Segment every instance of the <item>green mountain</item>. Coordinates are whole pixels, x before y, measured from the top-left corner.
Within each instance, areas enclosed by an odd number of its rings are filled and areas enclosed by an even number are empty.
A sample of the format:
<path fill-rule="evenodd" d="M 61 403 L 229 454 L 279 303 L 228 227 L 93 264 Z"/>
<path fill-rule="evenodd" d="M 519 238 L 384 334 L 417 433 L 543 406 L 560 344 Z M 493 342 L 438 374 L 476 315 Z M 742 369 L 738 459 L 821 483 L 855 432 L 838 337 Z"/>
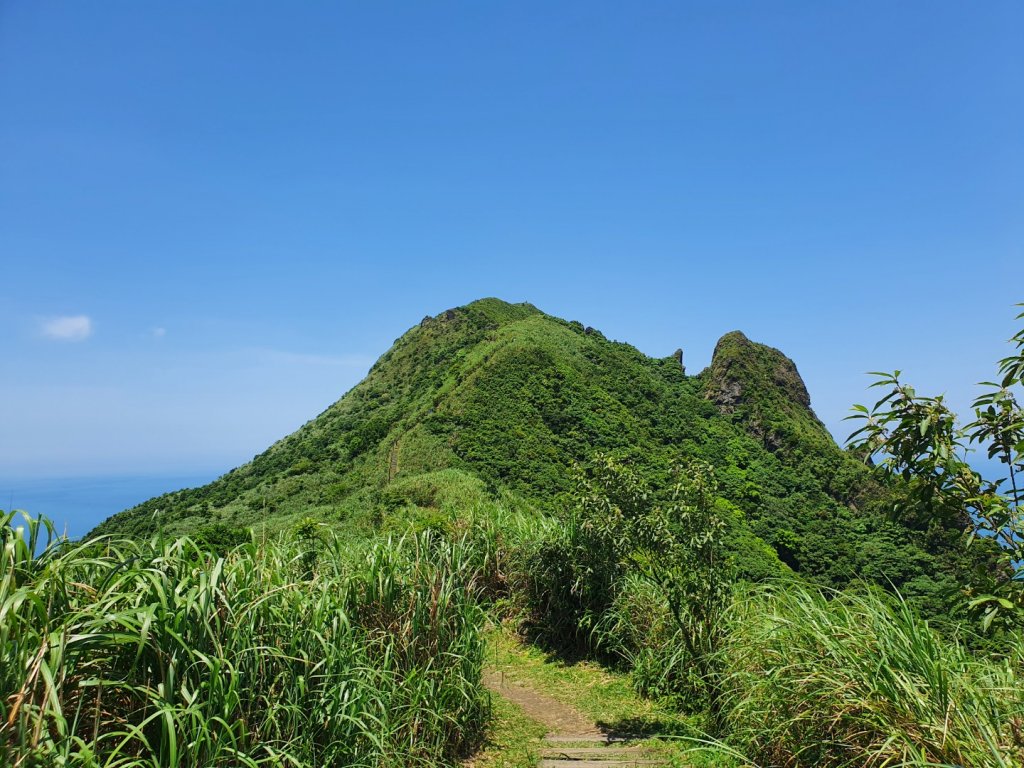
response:
<path fill-rule="evenodd" d="M 555 515 L 573 481 L 571 467 L 603 451 L 631 462 L 657 484 L 667 485 L 674 464 L 685 458 L 702 458 L 715 466 L 739 571 L 753 579 L 791 570 L 836 587 L 858 578 L 894 585 L 935 612 L 968 566 L 957 543 L 958 531 L 915 527 L 912 521 L 892 518 L 894 492 L 878 485 L 864 466 L 839 448 L 810 408 L 810 397 L 794 363 L 780 352 L 732 331 L 719 341 L 709 368 L 687 376 L 679 355 L 651 359 L 628 344 L 608 340 L 598 330 L 548 315 L 529 304 L 509 304 L 492 297 L 427 318 L 396 341 L 358 385 L 314 419 L 249 462 L 204 487 L 167 494 L 115 515 L 94 531 L 148 535 L 161 526 L 172 532 L 223 531 L 252 526 L 285 527 L 306 514 L 325 519 L 358 535 L 456 516 L 476 505 L 496 500 Z"/>

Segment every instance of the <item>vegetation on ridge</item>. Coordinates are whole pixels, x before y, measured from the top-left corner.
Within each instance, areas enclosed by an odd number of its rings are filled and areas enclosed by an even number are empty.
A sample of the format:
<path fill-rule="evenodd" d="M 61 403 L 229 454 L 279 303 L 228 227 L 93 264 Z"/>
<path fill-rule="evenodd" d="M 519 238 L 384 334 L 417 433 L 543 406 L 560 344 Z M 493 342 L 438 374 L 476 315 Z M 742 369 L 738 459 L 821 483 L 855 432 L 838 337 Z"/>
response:
<path fill-rule="evenodd" d="M 958 529 L 922 528 L 913 519 L 890 515 L 894 492 L 883 488 L 860 462 L 840 449 L 812 412 L 808 394 L 791 359 L 734 331 L 721 339 L 710 368 L 696 376 L 687 376 L 676 358 L 653 359 L 582 324 L 551 317 L 531 306 L 486 299 L 427 318 L 404 334 L 359 384 L 322 414 L 245 465 L 205 487 L 162 496 L 111 518 L 95 531 L 147 537 L 157 530 L 206 534 L 210 527 L 282 529 L 310 514 L 355 540 L 402 527 L 411 519 L 426 525 L 457 507 L 468 510 L 483 495 L 550 514 L 563 510 L 573 485 L 571 468 L 600 452 L 630 464 L 654 488 L 669 488 L 675 463 L 698 459 L 714 466 L 731 550 L 741 577 L 759 580 L 795 572 L 835 589 L 859 578 L 896 587 L 930 616 L 947 615 L 953 595 L 977 559 L 962 554 Z M 454 482 L 469 493 L 453 493 L 443 490 Z"/>

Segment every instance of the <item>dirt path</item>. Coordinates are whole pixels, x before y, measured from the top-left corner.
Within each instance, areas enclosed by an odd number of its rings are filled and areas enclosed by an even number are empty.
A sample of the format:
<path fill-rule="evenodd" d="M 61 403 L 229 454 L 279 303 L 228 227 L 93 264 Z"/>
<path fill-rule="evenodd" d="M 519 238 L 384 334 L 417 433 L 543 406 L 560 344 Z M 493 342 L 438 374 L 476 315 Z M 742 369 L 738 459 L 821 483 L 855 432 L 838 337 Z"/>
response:
<path fill-rule="evenodd" d="M 605 735 L 597 725 L 573 708 L 551 697 L 537 691 L 521 683 L 508 680 L 499 671 L 489 671 L 484 674 L 483 683 L 488 689 L 514 703 L 529 717 L 547 727 L 551 736 L 581 736 L 583 740 L 604 739 Z"/>
<path fill-rule="evenodd" d="M 651 767 L 664 765 L 664 761 L 656 758 L 644 745 L 625 745 L 626 737 L 606 732 L 576 709 L 523 683 L 508 680 L 500 672 L 491 670 L 484 674 L 483 683 L 489 690 L 515 704 L 529 717 L 547 728 L 548 733 L 538 746 L 538 768 L 629 768 L 633 766 Z"/>

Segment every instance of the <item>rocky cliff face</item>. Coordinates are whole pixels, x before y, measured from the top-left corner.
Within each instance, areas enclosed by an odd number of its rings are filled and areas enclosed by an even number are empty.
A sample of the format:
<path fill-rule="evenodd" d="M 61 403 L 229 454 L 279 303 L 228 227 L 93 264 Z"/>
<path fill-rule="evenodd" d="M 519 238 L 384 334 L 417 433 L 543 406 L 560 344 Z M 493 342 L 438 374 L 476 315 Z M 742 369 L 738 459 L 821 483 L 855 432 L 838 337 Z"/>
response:
<path fill-rule="evenodd" d="M 769 387 L 774 392 L 781 392 L 794 402 L 806 408 L 810 408 L 810 397 L 794 362 L 777 349 L 750 341 L 741 331 L 733 331 L 723 336 L 717 343 L 709 372 L 708 383 L 709 397 L 717 403 L 727 408 L 738 403 L 744 388 L 752 386 L 759 393 Z"/>

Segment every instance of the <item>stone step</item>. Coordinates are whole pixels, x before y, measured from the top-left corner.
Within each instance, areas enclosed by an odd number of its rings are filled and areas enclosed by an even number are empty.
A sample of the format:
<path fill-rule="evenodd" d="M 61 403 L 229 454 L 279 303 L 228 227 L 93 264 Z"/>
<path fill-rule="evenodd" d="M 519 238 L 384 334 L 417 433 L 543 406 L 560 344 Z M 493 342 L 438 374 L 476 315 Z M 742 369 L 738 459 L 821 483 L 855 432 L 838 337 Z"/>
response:
<path fill-rule="evenodd" d="M 564 747 L 550 746 L 541 748 L 540 756 L 548 758 L 581 759 L 593 757 L 610 760 L 636 758 L 651 754 L 651 750 L 638 746 L 628 746 L 607 745 L 594 747 Z"/>
<path fill-rule="evenodd" d="M 587 760 L 541 759 L 538 764 L 538 768 L 627 768 L 631 766 L 663 765 L 664 761 L 660 760 L 631 758 L 623 760 Z"/>
<path fill-rule="evenodd" d="M 549 744 L 596 744 L 603 745 L 618 744 L 627 740 L 627 738 L 619 736 L 612 736 L 602 733 L 590 733 L 586 734 L 549 734 L 541 740 Z"/>

